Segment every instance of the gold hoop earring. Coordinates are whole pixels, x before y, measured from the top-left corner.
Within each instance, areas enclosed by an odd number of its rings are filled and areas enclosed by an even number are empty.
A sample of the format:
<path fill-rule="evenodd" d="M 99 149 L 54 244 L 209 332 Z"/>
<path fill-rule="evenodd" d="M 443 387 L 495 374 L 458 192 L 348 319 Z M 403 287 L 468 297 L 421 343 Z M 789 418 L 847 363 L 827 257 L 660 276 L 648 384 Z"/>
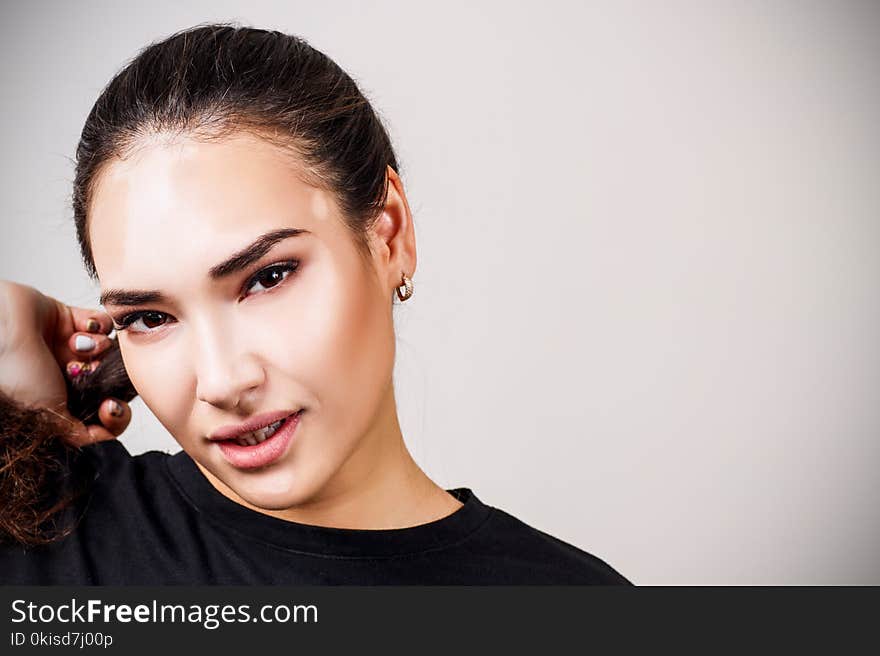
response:
<path fill-rule="evenodd" d="M 396 289 L 397 295 L 401 301 L 405 301 L 410 298 L 413 294 L 413 290 L 414 288 L 412 279 L 408 278 L 402 271 L 402 283 Z M 400 291 L 401 286 L 405 287 L 405 291 L 403 292 Z"/>

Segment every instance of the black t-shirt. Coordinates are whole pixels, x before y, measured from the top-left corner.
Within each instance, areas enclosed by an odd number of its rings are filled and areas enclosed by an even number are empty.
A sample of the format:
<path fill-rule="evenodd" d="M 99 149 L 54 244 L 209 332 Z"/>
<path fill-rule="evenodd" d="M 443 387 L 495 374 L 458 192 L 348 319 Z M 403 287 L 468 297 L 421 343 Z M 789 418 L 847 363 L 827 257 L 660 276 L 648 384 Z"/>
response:
<path fill-rule="evenodd" d="M 601 559 L 530 526 L 501 510 L 482 503 L 468 487 L 447 490 L 465 505 L 444 518 L 414 527 L 382 530 L 340 529 L 290 522 L 243 507 L 215 489 L 184 450 L 172 455 L 154 450 L 133 457 L 118 439 L 85 447 L 79 452 L 97 474 L 87 493 L 66 511 L 77 522 L 75 530 L 60 542 L 38 547 L 0 545 L 0 583 L 11 584 L 161 585 L 165 584 L 414 585 L 588 584 L 632 584 Z"/>

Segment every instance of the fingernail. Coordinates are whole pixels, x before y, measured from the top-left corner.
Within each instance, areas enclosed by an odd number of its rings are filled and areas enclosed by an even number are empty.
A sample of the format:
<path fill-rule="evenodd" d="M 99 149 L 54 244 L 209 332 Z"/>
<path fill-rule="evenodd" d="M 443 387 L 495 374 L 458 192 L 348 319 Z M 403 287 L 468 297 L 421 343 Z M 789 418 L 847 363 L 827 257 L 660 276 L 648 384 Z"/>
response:
<path fill-rule="evenodd" d="M 86 324 L 86 330 L 92 333 L 96 333 L 100 331 L 100 322 L 93 318 L 89 318 Z"/>
<path fill-rule="evenodd" d="M 92 350 L 96 347 L 96 342 L 92 338 L 85 335 L 77 335 L 75 341 L 74 347 L 76 351 L 81 352 L 87 352 Z"/>
<path fill-rule="evenodd" d="M 109 411 L 111 415 L 116 417 L 120 417 L 124 414 L 124 410 L 122 406 L 116 401 L 110 401 L 110 409 Z"/>
<path fill-rule="evenodd" d="M 81 373 L 82 369 L 82 364 L 78 362 L 72 362 L 67 365 L 68 374 L 72 377 L 76 377 Z"/>

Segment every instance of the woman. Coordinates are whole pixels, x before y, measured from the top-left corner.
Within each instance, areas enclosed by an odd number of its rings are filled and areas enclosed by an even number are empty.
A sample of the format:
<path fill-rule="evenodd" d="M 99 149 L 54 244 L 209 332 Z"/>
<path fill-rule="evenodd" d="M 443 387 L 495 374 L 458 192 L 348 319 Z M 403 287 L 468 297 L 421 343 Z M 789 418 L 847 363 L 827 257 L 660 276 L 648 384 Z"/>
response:
<path fill-rule="evenodd" d="M 81 256 L 91 277 L 100 283 L 104 312 L 66 305 L 28 286 L 6 281 L 0 288 L 3 328 L 0 349 L 0 390 L 3 394 L 3 548 L 0 566 L 4 583 L 103 584 L 205 583 L 210 584 L 547 584 L 630 583 L 607 563 L 482 503 L 469 488 L 442 489 L 419 468 L 406 448 L 397 418 L 392 379 L 394 358 L 393 301 L 413 295 L 416 249 L 412 219 L 388 134 L 355 84 L 335 63 L 300 39 L 276 32 L 225 25 L 206 25 L 187 30 L 146 48 L 106 86 L 86 121 L 78 148 L 73 200 Z M 116 438 L 129 422 L 128 401 L 137 393 L 183 448 L 174 456 L 155 451 L 132 457 Z"/>

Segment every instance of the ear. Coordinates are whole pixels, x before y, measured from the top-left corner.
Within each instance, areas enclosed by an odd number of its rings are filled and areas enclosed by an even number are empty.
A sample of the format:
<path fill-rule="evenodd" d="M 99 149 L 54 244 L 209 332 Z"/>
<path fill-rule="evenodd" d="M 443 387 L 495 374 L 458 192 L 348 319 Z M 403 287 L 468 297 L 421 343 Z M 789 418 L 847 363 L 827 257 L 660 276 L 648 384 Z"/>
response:
<path fill-rule="evenodd" d="M 417 262 L 415 236 L 411 213 L 403 187 L 402 181 L 392 167 L 388 166 L 386 170 L 387 180 L 387 191 L 385 207 L 371 229 L 377 261 L 376 266 L 380 279 L 387 287 L 389 294 L 396 288 L 402 285 L 402 273 L 411 279 L 414 275 Z"/>

